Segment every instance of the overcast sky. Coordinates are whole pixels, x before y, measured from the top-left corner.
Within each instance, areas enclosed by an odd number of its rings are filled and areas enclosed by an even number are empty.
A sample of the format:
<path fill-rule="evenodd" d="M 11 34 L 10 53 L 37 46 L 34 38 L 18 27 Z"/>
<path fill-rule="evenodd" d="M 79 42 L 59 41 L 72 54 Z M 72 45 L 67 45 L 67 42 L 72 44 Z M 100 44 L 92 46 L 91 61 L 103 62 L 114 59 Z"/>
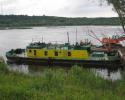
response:
<path fill-rule="evenodd" d="M 1 4 L 0 13 L 3 14 L 13 14 L 20 15 L 18 14 L 33 15 L 40 15 L 55 16 L 72 17 L 114 17 L 118 15 L 113 11 L 112 12 L 112 7 L 105 4 L 102 6 L 100 6 L 99 0 L 0 0 L 0 6 Z"/>

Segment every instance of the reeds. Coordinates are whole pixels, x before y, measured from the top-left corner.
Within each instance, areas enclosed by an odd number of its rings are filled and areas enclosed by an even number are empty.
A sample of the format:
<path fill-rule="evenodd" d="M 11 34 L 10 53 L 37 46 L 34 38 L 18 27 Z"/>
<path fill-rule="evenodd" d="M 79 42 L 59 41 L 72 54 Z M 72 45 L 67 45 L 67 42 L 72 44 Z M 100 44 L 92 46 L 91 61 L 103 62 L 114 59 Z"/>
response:
<path fill-rule="evenodd" d="M 125 80 L 120 80 L 112 82 L 113 81 L 105 80 L 103 79 L 98 76 L 95 76 L 95 75 L 91 70 L 82 68 L 77 66 L 73 66 L 71 69 L 66 72 L 65 70 L 61 69 L 46 69 L 41 73 L 43 74 L 34 76 L 16 73 L 7 71 L 7 70 L 4 64 L 0 64 L 0 100 L 110 100 L 124 100 L 125 96 Z"/>

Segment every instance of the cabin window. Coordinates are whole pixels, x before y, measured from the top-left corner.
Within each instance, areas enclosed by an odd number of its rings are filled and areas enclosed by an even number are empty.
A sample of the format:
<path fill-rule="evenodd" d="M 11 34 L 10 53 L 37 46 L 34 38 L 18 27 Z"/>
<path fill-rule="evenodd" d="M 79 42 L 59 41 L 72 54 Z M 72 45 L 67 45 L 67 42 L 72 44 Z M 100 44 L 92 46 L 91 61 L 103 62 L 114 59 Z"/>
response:
<path fill-rule="evenodd" d="M 30 53 L 33 51 L 29 50 L 29 54 Z"/>
<path fill-rule="evenodd" d="M 55 56 L 58 56 L 58 52 L 56 50 L 55 52 Z"/>
<path fill-rule="evenodd" d="M 36 57 L 36 50 L 34 50 L 34 54 Z"/>
<path fill-rule="evenodd" d="M 48 51 L 45 51 L 44 54 L 46 56 L 48 56 Z"/>
<path fill-rule="evenodd" d="M 68 52 L 68 56 L 71 56 L 71 52 Z"/>

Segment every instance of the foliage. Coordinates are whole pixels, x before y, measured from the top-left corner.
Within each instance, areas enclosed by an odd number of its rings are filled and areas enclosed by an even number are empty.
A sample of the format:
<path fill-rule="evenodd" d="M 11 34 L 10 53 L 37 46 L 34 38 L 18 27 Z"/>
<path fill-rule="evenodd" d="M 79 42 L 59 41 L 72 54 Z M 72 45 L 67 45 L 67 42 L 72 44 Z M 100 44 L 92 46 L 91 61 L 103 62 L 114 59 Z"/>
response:
<path fill-rule="evenodd" d="M 84 18 L 86 17 L 80 18 L 69 18 L 63 17 L 47 16 L 35 16 L 19 15 L 0 15 L 0 27 L 23 27 L 38 26 L 58 26 L 73 25 L 120 25 L 120 23 L 118 19 L 119 18 Z"/>
<path fill-rule="evenodd" d="M 66 72 L 65 70 L 61 69 L 46 69 L 40 74 L 42 75 L 37 75 L 33 76 L 29 75 L 21 74 L 13 72 L 4 73 L 0 73 L 0 100 L 124 100 L 125 96 L 124 94 L 125 92 L 125 80 L 119 80 L 114 82 L 107 80 L 105 80 L 99 77 L 94 74 L 88 69 L 84 69 L 80 67 L 76 66 L 75 66 Z M 4 65 L 0 65 L 0 69 L 2 72 L 1 66 L 4 67 L 2 66 Z M 5 66 L 4 66 L 5 68 L 7 67 Z"/>
<path fill-rule="evenodd" d="M 5 63 L 1 63 L 0 61 L 0 73 L 8 73 L 9 72 L 7 68 Z"/>
<path fill-rule="evenodd" d="M 125 0 L 106 0 L 108 3 L 113 5 L 114 10 L 116 11 L 119 17 L 120 21 L 121 24 L 124 31 L 125 33 Z M 105 1 L 105 0 L 101 0 L 101 1 Z"/>

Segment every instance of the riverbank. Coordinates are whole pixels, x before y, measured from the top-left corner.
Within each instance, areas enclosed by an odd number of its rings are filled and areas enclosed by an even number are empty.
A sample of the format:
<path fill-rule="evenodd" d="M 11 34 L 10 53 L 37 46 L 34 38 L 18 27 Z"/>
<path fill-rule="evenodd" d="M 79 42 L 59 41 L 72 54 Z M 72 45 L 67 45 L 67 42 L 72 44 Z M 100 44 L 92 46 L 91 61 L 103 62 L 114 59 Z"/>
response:
<path fill-rule="evenodd" d="M 32 27 L 0 27 L 0 30 L 5 30 L 18 29 L 32 29 Z"/>
<path fill-rule="evenodd" d="M 69 71 L 66 72 L 65 70 L 61 69 L 46 69 L 39 75 L 29 75 L 16 72 L 9 72 L 5 64 L 1 63 L 0 64 L 0 99 L 3 100 L 42 100 L 40 99 L 49 100 L 124 100 L 125 96 L 124 94 L 125 92 L 125 79 L 114 81 L 114 82 L 110 80 L 105 80 L 97 76 L 91 71 L 87 69 L 84 69 L 80 67 L 76 66 L 72 67 Z"/>
<path fill-rule="evenodd" d="M 94 18 L 78 17 L 74 18 L 70 17 L 65 17 L 49 16 L 44 16 L 46 15 L 40 16 L 35 16 L 19 15 L 0 15 L 0 27 L 30 27 L 45 26 L 74 26 L 79 25 L 77 26 L 84 25 L 110 25 L 115 26 L 119 25 L 117 26 L 121 25 L 118 17 L 104 18 L 105 17 L 99 18 Z"/>

